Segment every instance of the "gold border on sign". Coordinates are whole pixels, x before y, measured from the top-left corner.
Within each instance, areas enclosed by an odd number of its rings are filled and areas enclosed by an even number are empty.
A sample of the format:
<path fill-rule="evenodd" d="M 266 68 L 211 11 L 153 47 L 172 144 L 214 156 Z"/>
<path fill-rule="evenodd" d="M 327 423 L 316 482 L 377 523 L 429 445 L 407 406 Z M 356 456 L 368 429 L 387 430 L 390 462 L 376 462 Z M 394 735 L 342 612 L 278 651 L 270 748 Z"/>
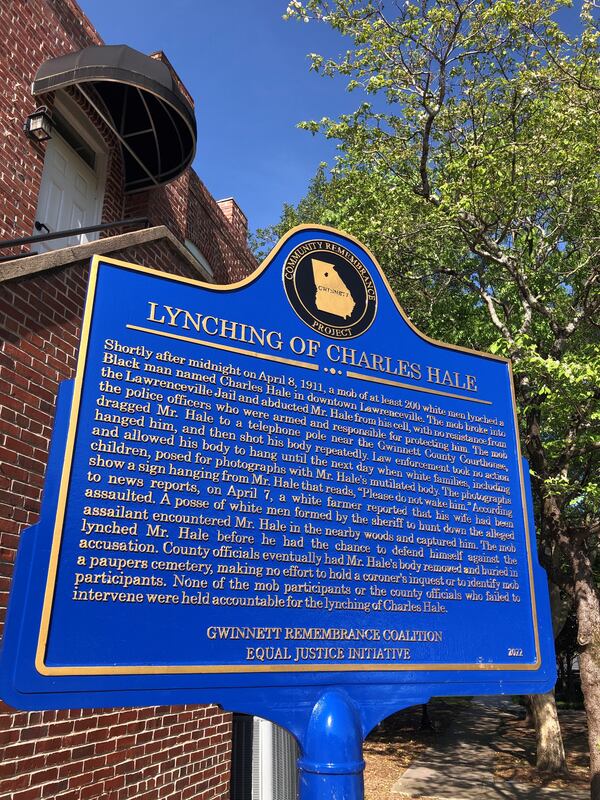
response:
<path fill-rule="evenodd" d="M 289 359 L 265 353 L 256 352 L 236 347 L 224 345 L 214 342 L 207 341 L 196 338 L 129 324 L 125 326 L 129 329 L 145 333 L 173 339 L 207 347 L 265 360 L 296 366 L 302 368 L 319 371 L 320 367 L 318 365 L 302 361 Z"/>
<path fill-rule="evenodd" d="M 216 673 L 340 672 L 361 671 L 381 672 L 396 671 L 513 671 L 517 672 L 538 670 L 541 664 L 540 644 L 527 504 L 523 473 L 515 394 L 510 360 L 504 357 L 438 341 L 419 331 L 409 319 L 400 305 L 380 265 L 368 248 L 351 235 L 333 228 L 317 225 L 302 225 L 289 230 L 252 274 L 235 283 L 226 285 L 207 284 L 200 280 L 173 275 L 161 271 L 98 255 L 92 258 L 88 290 L 84 310 L 80 343 L 59 493 L 34 666 L 40 674 L 51 676 L 72 676 L 145 674 L 150 675 Z M 507 367 L 513 411 L 513 418 L 528 568 L 529 585 L 536 657 L 533 663 L 490 664 L 486 662 L 441 664 L 375 664 L 371 663 L 311 664 L 210 665 L 50 666 L 45 663 L 58 566 L 77 430 L 99 267 L 100 263 L 108 263 L 134 271 L 202 288 L 210 292 L 228 292 L 244 287 L 255 281 L 266 269 L 288 240 L 302 230 L 318 230 L 339 236 L 352 242 L 365 252 L 377 270 L 393 302 L 404 321 L 419 338 L 433 345 L 505 363 Z M 294 361 L 281 358 L 281 362 L 296 366 L 306 366 Z M 456 395 L 457 399 L 468 400 L 473 398 Z M 249 355 L 263 355 L 245 351 Z"/>
<path fill-rule="evenodd" d="M 430 394 L 464 400 L 477 403 L 489 405 L 493 405 L 492 401 L 472 397 L 468 397 L 440 390 L 436 390 L 425 387 L 413 385 L 380 377 L 373 375 L 368 375 L 347 370 L 346 374 L 348 377 L 374 383 L 388 385 L 404 389 Z"/>

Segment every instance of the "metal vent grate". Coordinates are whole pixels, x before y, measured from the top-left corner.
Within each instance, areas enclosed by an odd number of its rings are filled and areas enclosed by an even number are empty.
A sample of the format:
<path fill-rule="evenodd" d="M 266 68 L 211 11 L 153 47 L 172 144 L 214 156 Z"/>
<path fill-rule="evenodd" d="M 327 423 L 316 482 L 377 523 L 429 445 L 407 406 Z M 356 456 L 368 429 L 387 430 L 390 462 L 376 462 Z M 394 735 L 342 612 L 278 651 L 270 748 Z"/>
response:
<path fill-rule="evenodd" d="M 271 725 L 273 740 L 272 752 L 273 774 L 273 800 L 296 800 L 297 794 L 297 760 L 299 755 L 298 746 L 294 737 L 286 730 L 276 725 Z"/>
<path fill-rule="evenodd" d="M 232 768 L 230 786 L 230 800 L 297 800 L 297 769 L 298 747 L 293 736 L 284 729 L 264 719 L 234 713 L 233 724 L 233 741 Z"/>
<path fill-rule="evenodd" d="M 253 717 L 234 713 L 233 718 L 231 775 L 230 784 L 230 800 L 253 800 L 252 778 L 253 774 L 253 744 L 254 732 Z"/>

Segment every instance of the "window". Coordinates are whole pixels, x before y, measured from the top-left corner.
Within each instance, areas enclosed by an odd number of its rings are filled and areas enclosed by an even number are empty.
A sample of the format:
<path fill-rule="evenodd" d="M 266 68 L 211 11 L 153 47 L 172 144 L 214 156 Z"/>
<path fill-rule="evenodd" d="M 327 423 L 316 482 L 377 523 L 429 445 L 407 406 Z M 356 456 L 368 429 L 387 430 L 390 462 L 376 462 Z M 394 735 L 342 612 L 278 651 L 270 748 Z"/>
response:
<path fill-rule="evenodd" d="M 55 109 L 52 115 L 54 129 L 70 146 L 83 160 L 92 170 L 95 170 L 96 164 L 96 154 L 92 147 L 87 143 L 73 127 L 71 127 L 64 117 L 59 111 Z"/>
<path fill-rule="evenodd" d="M 185 244 L 186 248 L 202 268 L 202 270 L 212 278 L 214 278 L 214 273 L 209 263 L 194 243 L 188 239 L 185 239 Z"/>

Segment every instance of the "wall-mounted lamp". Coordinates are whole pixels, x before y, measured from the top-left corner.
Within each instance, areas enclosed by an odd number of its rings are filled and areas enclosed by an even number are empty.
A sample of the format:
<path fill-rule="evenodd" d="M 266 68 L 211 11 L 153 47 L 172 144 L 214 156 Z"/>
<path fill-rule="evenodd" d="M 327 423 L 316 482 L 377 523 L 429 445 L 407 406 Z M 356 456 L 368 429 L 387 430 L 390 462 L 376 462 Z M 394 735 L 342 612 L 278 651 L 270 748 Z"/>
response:
<path fill-rule="evenodd" d="M 35 109 L 25 120 L 23 128 L 29 138 L 34 141 L 40 142 L 45 141 L 51 138 L 52 120 L 49 114 L 46 106 L 42 106 Z"/>

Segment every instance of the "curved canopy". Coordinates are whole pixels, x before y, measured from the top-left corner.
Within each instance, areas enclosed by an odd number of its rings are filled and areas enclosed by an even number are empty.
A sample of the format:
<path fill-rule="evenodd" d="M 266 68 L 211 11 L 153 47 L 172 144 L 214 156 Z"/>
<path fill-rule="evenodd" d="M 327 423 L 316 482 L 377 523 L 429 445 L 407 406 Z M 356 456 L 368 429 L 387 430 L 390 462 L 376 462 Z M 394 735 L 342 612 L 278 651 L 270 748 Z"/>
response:
<path fill-rule="evenodd" d="M 193 108 L 178 88 L 168 67 L 163 63 L 124 45 L 90 46 L 79 51 L 45 61 L 40 67 L 33 82 L 33 95 L 40 95 L 69 86 L 76 86 L 121 141 L 125 170 L 125 187 L 128 192 L 138 191 L 169 182 L 181 174 L 190 164 L 194 156 L 196 143 L 196 125 Z"/>

